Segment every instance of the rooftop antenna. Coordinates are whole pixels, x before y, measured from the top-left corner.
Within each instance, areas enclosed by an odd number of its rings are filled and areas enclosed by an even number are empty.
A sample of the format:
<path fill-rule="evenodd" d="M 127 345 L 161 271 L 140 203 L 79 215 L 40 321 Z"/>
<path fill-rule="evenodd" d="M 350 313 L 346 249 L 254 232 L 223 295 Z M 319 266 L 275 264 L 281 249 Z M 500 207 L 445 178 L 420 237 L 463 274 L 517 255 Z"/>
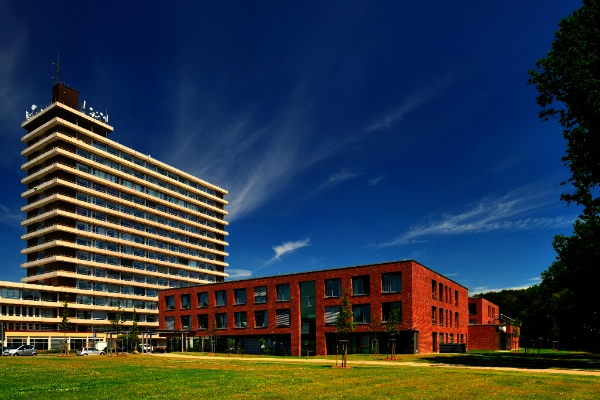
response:
<path fill-rule="evenodd" d="M 60 83 L 59 82 L 59 53 L 57 57 L 57 61 L 56 63 L 52 62 L 52 65 L 56 65 L 56 84 Z"/>

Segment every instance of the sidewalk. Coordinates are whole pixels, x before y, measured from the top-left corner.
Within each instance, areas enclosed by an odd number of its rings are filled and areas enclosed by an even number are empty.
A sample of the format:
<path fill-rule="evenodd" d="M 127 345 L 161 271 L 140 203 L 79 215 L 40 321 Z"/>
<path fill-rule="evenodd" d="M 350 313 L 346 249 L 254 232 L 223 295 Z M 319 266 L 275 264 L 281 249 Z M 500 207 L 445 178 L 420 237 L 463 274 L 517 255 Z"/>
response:
<path fill-rule="evenodd" d="M 462 365 L 436 364 L 412 362 L 392 361 L 351 361 L 348 366 L 357 365 L 375 365 L 393 367 L 426 367 L 449 368 L 475 369 L 478 370 L 493 370 L 535 373 L 565 374 L 572 375 L 600 376 L 600 371 L 573 370 L 559 369 L 531 369 L 503 367 L 466 366 Z M 264 362 L 287 363 L 304 363 L 334 365 L 336 360 L 327 359 L 305 358 L 269 357 L 248 357 L 233 355 L 231 357 L 217 356 L 204 356 L 186 355 L 175 353 L 153 354 L 157 357 L 176 358 L 194 358 L 210 360 L 229 361 Z"/>

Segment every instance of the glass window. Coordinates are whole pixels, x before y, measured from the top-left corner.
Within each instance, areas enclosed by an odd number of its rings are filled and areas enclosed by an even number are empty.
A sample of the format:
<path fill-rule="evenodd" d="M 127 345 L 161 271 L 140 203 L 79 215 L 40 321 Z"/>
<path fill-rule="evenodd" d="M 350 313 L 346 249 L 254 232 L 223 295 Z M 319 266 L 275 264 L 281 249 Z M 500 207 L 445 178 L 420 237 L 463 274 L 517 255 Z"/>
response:
<path fill-rule="evenodd" d="M 189 309 L 190 307 L 190 294 L 184 294 L 182 295 L 181 296 L 181 308 L 184 309 Z"/>
<path fill-rule="evenodd" d="M 469 303 L 468 306 L 469 311 L 469 315 L 476 315 L 477 313 L 477 307 L 476 303 Z"/>
<path fill-rule="evenodd" d="M 288 282 L 287 284 L 283 284 L 277 285 L 277 301 L 289 301 L 290 299 L 290 285 Z"/>
<path fill-rule="evenodd" d="M 340 310 L 340 306 L 325 306 L 325 324 L 328 325 L 335 325 L 337 322 L 337 317 Z"/>
<path fill-rule="evenodd" d="M 220 291 L 216 291 L 215 294 L 216 306 L 225 306 L 226 304 L 226 291 L 224 290 Z"/>
<path fill-rule="evenodd" d="M 174 317 L 165 317 L 165 329 L 174 331 L 175 330 Z"/>
<path fill-rule="evenodd" d="M 208 292 L 202 292 L 197 294 L 198 300 L 198 307 L 208 307 Z"/>
<path fill-rule="evenodd" d="M 387 293 L 393 293 L 402 291 L 402 281 L 400 271 L 395 273 L 388 273 L 382 274 L 382 292 Z"/>
<path fill-rule="evenodd" d="M 203 330 L 209 329 L 208 328 L 208 314 L 200 314 L 197 316 L 198 320 L 198 329 Z"/>
<path fill-rule="evenodd" d="M 218 329 L 226 329 L 227 327 L 227 314 L 225 313 L 217 313 L 216 315 L 215 313 L 215 317 L 217 328 Z"/>
<path fill-rule="evenodd" d="M 397 323 L 402 322 L 402 302 L 390 302 L 386 303 L 382 303 L 382 318 L 383 322 L 395 322 Z"/>
<path fill-rule="evenodd" d="M 173 310 L 175 309 L 174 296 L 166 296 L 165 299 L 165 309 L 168 310 Z"/>
<path fill-rule="evenodd" d="M 247 324 L 247 317 L 246 312 L 236 312 L 234 313 L 235 323 L 235 327 L 238 328 L 246 328 Z"/>
<path fill-rule="evenodd" d="M 234 292 L 235 304 L 239 305 L 244 304 L 246 304 L 246 289 L 235 289 Z"/>
<path fill-rule="evenodd" d="M 265 311 L 255 311 L 255 327 L 267 327 L 268 325 L 268 313 L 265 309 Z"/>
<path fill-rule="evenodd" d="M 267 301 L 267 286 L 260 286 L 254 288 L 255 294 L 255 303 L 266 303 Z"/>
<path fill-rule="evenodd" d="M 369 280 L 370 282 L 369 276 L 359 276 L 357 277 L 353 277 L 352 280 L 353 295 L 368 295 L 369 293 Z"/>
<path fill-rule="evenodd" d="M 355 323 L 363 323 L 367 324 L 370 323 L 370 304 L 361 304 L 357 305 L 353 305 L 352 307 L 353 315 L 353 319 Z"/>
<path fill-rule="evenodd" d="M 339 278 L 334 278 L 336 279 L 331 279 L 325 280 L 325 296 L 328 297 L 340 297 L 341 293 L 341 279 Z"/>
<path fill-rule="evenodd" d="M 190 319 L 191 319 L 189 315 L 185 316 L 181 316 L 181 329 L 184 330 L 189 330 L 190 328 Z"/>

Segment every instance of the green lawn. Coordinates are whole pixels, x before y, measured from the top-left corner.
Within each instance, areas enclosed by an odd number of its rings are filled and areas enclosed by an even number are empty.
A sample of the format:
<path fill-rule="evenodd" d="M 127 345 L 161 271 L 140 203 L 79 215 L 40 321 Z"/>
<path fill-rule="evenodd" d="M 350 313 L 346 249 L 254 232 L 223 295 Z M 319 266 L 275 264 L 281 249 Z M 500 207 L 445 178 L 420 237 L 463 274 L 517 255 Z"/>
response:
<path fill-rule="evenodd" d="M 263 361 L 259 362 L 237 360 L 233 357 L 213 360 L 200 357 L 176 358 L 131 355 L 119 358 L 99 357 L 61 358 L 54 356 L 26 357 L 9 357 L 0 359 L 0 399 L 59 399 L 179 398 L 186 399 L 207 397 L 212 400 L 223 398 L 265 398 L 269 399 L 296 398 L 308 399 L 317 398 L 360 399 L 371 398 L 458 398 L 462 399 L 511 398 L 567 398 L 598 399 L 600 391 L 600 377 L 554 374 L 404 366 L 373 366 L 355 365 L 350 369 L 336 369 L 327 364 L 305 364 Z"/>

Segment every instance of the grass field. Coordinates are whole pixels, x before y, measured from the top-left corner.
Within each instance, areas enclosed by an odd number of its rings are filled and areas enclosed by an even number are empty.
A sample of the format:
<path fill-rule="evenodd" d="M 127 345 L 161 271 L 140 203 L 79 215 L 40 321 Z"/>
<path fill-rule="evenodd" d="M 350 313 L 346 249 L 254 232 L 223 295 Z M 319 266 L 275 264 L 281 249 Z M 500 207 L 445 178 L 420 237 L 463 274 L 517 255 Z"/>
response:
<path fill-rule="evenodd" d="M 527 372 L 402 366 L 400 362 L 393 366 L 355 365 L 350 369 L 335 369 L 329 364 L 303 364 L 280 361 L 243 361 L 233 357 L 211 360 L 202 357 L 168 358 L 138 355 L 118 358 L 100 357 L 60 358 L 55 356 L 23 357 L 9 357 L 0 359 L 0 399 L 151 399 L 234 398 L 238 399 L 261 398 L 271 399 L 292 398 L 312 399 L 317 398 L 348 399 L 387 398 L 451 399 L 522 398 L 551 399 L 563 398 L 596 399 L 600 398 L 600 377 Z"/>

